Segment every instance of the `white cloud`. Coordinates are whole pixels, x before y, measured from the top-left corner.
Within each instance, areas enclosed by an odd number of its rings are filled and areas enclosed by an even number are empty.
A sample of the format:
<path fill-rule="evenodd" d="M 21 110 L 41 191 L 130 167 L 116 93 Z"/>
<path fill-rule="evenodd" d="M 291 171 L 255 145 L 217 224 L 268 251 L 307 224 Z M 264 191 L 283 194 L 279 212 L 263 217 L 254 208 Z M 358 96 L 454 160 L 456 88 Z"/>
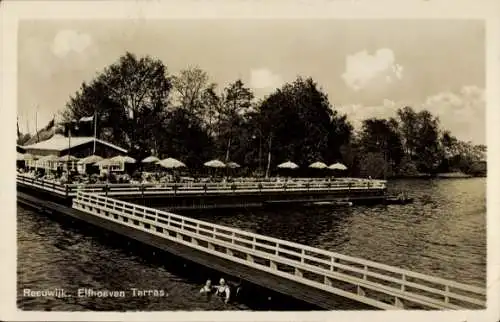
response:
<path fill-rule="evenodd" d="M 250 71 L 250 86 L 255 89 L 267 89 L 265 90 L 274 89 L 279 87 L 283 84 L 283 80 L 281 76 L 272 72 L 268 69 L 264 68 L 254 69 Z"/>
<path fill-rule="evenodd" d="M 60 58 L 62 58 L 72 53 L 81 53 L 92 45 L 92 39 L 90 35 L 73 30 L 61 30 L 55 36 L 51 47 L 53 54 Z"/>
<path fill-rule="evenodd" d="M 378 50 L 372 55 L 365 50 L 346 57 L 346 69 L 342 76 L 345 83 L 356 92 L 368 86 L 372 81 L 379 80 L 384 80 L 388 83 L 391 83 L 396 80 L 402 79 L 403 75 L 403 67 L 395 62 L 395 55 L 391 49 L 383 48 Z"/>
<path fill-rule="evenodd" d="M 349 120 L 352 124 L 356 130 L 360 130 L 362 126 L 362 122 L 367 119 L 372 118 L 385 118 L 385 119 L 396 116 L 396 111 L 400 106 L 393 101 L 386 99 L 384 99 L 382 104 L 378 105 L 369 106 L 358 104 L 347 105 L 338 107 L 339 112 L 347 114 Z"/>
<path fill-rule="evenodd" d="M 485 93 L 484 89 L 476 86 L 465 86 L 456 92 L 442 92 L 428 97 L 423 103 L 417 105 L 409 104 L 417 112 L 426 109 L 435 116 L 439 117 L 442 128 L 448 130 L 455 136 L 461 140 L 473 142 L 479 144 L 485 143 L 485 118 L 486 110 Z M 379 105 L 367 106 L 359 104 L 355 104 L 335 107 L 342 113 L 346 113 L 356 130 L 361 129 L 362 121 L 369 118 L 385 118 L 396 117 L 396 111 L 407 104 L 404 102 L 396 102 L 386 99 Z"/>
<path fill-rule="evenodd" d="M 485 127 L 486 108 L 485 93 L 485 89 L 475 86 L 463 86 L 459 92 L 442 92 L 431 96 L 422 104 L 421 108 L 426 109 L 440 118 L 442 127 L 448 129 L 454 135 L 460 139 L 466 141 L 471 140 L 476 143 L 484 143 L 486 134 Z"/>

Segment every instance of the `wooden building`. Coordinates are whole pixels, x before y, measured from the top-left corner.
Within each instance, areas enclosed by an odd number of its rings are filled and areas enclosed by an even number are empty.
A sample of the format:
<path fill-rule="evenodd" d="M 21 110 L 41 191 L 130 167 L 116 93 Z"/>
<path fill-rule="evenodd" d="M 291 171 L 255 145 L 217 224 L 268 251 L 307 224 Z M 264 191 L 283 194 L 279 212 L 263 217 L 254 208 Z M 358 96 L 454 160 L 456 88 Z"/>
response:
<path fill-rule="evenodd" d="M 54 135 L 53 137 L 45 141 L 23 147 L 26 152 L 34 156 L 31 160 L 26 160 L 26 167 L 33 168 L 51 170 L 55 170 L 61 167 L 64 171 L 68 166 L 73 170 L 77 170 L 78 166 L 78 159 L 84 158 L 94 154 L 105 158 L 109 158 L 120 155 L 125 155 L 127 150 L 102 140 L 91 137 L 73 137 L 69 138 L 61 135 Z M 68 161 L 62 161 L 58 159 L 65 156 L 77 157 L 74 161 L 71 157 Z M 78 171 L 86 171 L 84 167 Z"/>
<path fill-rule="evenodd" d="M 95 154 L 100 156 L 104 158 L 108 158 L 120 155 L 126 155 L 127 150 L 102 140 L 91 137 L 73 137 L 69 138 L 58 134 L 49 139 L 32 145 L 24 146 L 23 147 L 27 153 L 38 156 L 55 155 L 59 157 L 69 155 L 79 158 L 83 158 Z M 94 141 L 95 143 L 95 153 L 94 152 Z"/>

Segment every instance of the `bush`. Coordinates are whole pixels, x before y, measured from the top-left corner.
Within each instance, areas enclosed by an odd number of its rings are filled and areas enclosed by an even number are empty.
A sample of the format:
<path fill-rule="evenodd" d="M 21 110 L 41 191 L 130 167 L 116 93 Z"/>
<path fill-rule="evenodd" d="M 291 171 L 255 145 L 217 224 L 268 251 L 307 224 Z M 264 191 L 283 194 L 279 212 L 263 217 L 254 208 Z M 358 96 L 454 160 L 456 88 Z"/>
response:
<path fill-rule="evenodd" d="M 399 169 L 398 174 L 402 176 L 414 176 L 419 174 L 416 164 L 412 161 L 406 158 L 404 158 L 401 163 Z"/>
<path fill-rule="evenodd" d="M 368 153 L 360 159 L 360 169 L 361 175 L 365 177 L 380 178 L 384 178 L 387 174 L 388 165 L 381 153 Z"/>

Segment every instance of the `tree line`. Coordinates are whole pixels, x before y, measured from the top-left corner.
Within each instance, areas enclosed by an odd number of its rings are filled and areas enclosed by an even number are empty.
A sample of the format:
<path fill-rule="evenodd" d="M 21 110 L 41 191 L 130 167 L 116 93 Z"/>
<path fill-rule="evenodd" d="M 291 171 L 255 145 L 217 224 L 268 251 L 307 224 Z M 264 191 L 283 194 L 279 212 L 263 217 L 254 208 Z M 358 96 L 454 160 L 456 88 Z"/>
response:
<path fill-rule="evenodd" d="M 347 116 L 339 113 L 330 103 L 327 95 L 312 78 L 299 77 L 257 101 L 251 89 L 238 79 L 221 89 L 211 81 L 207 72 L 197 67 L 189 67 L 175 75 L 169 73 L 163 62 L 150 56 L 138 57 L 131 53 L 127 53 L 96 76 L 91 82 L 82 84 L 79 90 L 70 97 L 61 115 L 65 122 L 97 115 L 97 137 L 128 149 L 131 156 L 140 159 L 152 154 L 161 158 L 172 157 L 182 160 L 191 168 L 200 168 L 205 161 L 215 158 L 240 163 L 245 170 L 254 174 L 262 174 L 275 170 L 277 164 L 290 160 L 302 167 L 297 173 L 308 173 L 307 165 L 317 161 L 343 163 L 349 168 L 345 174 L 355 176 L 370 176 L 374 178 L 416 175 L 420 173 L 429 174 L 459 170 L 470 174 L 482 174 L 486 170 L 480 162 L 486 150 L 485 146 L 461 141 L 440 126 L 439 119 L 426 110 L 418 112 L 408 106 L 399 109 L 394 117 L 389 119 L 373 118 L 364 120 L 360 131 L 355 131 Z M 93 126 L 80 126 L 74 135 L 93 135 Z M 22 144 L 28 137 L 18 133 Z"/>

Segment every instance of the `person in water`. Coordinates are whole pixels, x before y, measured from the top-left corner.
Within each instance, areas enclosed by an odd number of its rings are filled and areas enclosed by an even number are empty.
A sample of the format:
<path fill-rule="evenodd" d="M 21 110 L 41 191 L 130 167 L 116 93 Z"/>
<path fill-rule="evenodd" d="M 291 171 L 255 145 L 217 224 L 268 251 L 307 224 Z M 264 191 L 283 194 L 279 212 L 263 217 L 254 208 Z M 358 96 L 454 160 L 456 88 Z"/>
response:
<path fill-rule="evenodd" d="M 210 279 L 206 281 L 205 285 L 201 288 L 200 293 L 212 293 L 213 289 L 213 287 Z"/>
<path fill-rule="evenodd" d="M 212 284 L 210 279 L 206 281 L 205 285 L 201 288 L 200 293 L 207 296 L 207 298 L 210 298 L 213 292 L 214 288 Z"/>
<path fill-rule="evenodd" d="M 216 288 L 216 292 L 215 294 L 221 297 L 225 297 L 224 298 L 225 303 L 228 303 L 230 298 L 231 292 L 229 286 L 228 286 L 223 278 L 221 278 L 219 282 L 219 284 Z"/>

